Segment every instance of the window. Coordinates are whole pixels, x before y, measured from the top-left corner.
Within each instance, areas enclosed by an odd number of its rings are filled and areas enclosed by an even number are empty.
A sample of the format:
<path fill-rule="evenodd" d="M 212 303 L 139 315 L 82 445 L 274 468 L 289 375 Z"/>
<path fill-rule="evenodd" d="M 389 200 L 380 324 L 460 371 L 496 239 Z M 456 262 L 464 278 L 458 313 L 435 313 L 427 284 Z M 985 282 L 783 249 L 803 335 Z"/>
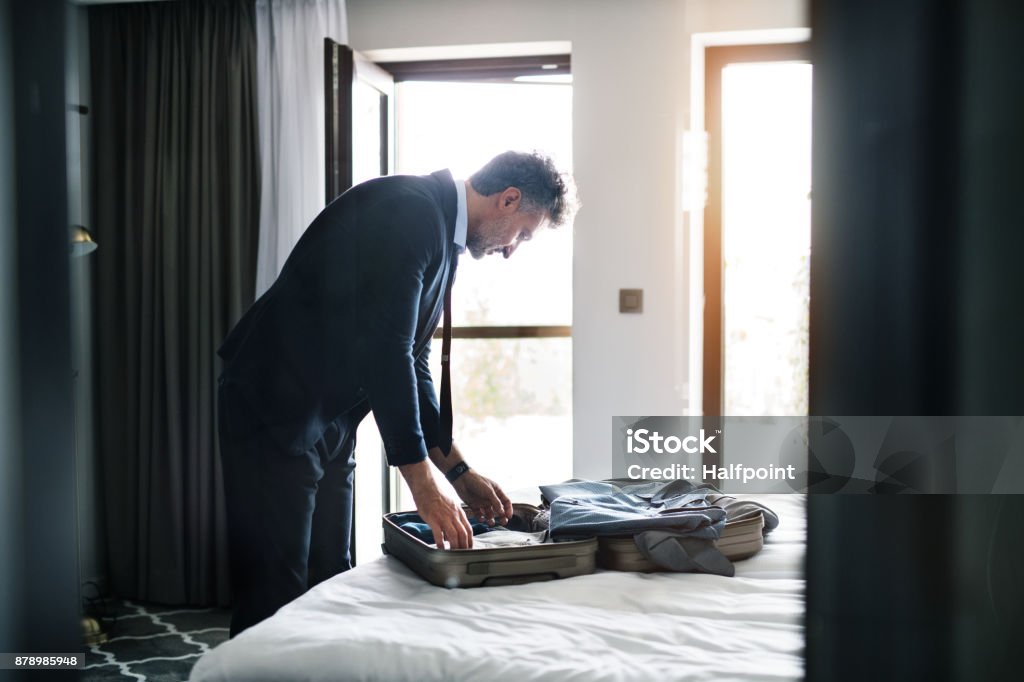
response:
<path fill-rule="evenodd" d="M 568 225 L 539 233 L 507 260 L 495 255 L 476 261 L 467 252 L 461 256 L 453 296 L 452 388 L 456 441 L 471 465 L 500 484 L 508 492 L 523 490 L 534 496 L 538 484 L 572 476 L 572 230 Z M 457 179 L 465 179 L 495 155 L 508 149 L 537 150 L 550 156 L 561 170 L 571 172 L 571 88 L 567 56 L 518 59 L 396 64 L 380 64 L 395 76 L 396 172 L 422 174 L 448 167 Z M 379 514 L 358 533 L 360 557 L 374 556 L 380 543 Z M 396 472 L 388 472 L 391 508 L 411 509 L 414 504 Z M 358 458 L 373 462 L 372 448 L 380 444 L 371 419 L 361 426 Z M 439 389 L 440 329 L 431 350 L 432 371 Z M 372 494 L 360 487 L 356 496 L 373 505 Z M 377 484 L 362 467 L 356 480 Z M 441 488 L 449 486 L 438 474 Z M 358 509 L 371 509 L 361 501 Z"/>
<path fill-rule="evenodd" d="M 709 143 L 709 182 L 705 226 L 705 340 L 703 413 L 709 415 L 798 415 L 807 414 L 810 219 L 811 65 L 807 63 L 805 43 L 708 48 L 706 61 L 707 75 L 706 123 Z"/>

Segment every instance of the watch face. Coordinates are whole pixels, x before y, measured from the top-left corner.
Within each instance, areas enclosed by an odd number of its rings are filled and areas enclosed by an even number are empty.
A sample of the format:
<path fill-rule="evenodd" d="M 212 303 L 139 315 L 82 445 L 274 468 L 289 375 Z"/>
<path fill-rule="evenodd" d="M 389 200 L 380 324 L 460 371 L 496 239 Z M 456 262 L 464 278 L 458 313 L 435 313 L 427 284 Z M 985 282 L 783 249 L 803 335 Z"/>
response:
<path fill-rule="evenodd" d="M 445 475 L 449 482 L 452 482 L 464 473 L 469 470 L 468 465 L 464 462 L 458 464 L 448 471 Z"/>

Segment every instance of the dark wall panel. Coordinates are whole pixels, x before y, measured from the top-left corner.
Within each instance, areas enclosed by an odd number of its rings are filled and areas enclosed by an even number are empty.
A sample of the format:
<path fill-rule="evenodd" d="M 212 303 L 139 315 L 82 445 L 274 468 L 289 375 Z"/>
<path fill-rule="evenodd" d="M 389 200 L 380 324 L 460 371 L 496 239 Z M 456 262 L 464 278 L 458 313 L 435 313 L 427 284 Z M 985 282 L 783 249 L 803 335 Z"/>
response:
<path fill-rule="evenodd" d="M 1024 415 L 1024 334 L 1020 300 L 1024 290 L 1024 218 L 1020 198 L 1024 152 L 1024 83 L 1018 66 L 1024 18 L 1017 2 L 900 0 L 883 3 L 820 0 L 812 1 L 813 60 L 815 65 L 813 250 L 811 274 L 811 413 L 825 415 Z M 808 599 L 808 680 L 958 679 L 1008 679 L 1020 673 L 1010 656 L 1023 645 L 1022 602 L 1024 511 L 1020 496 L 818 496 L 809 500 Z"/>
<path fill-rule="evenodd" d="M 16 453 L 6 453 L 20 473 L 20 501 L 13 520 L 20 534 L 14 552 L 3 557 L 21 577 L 17 598 L 2 608 L 15 625 L 11 640 L 0 646 L 6 652 L 81 652 L 78 628 L 74 463 L 73 457 L 69 309 L 67 182 L 65 147 L 65 3 L 59 0 L 11 3 L 8 18 L 11 37 L 9 51 L 12 79 L 13 128 L 2 131 L 13 139 L 16 213 L 14 232 L 16 247 L 12 276 L 4 280 L 15 285 L 17 314 L 14 334 L 17 351 L 20 444 Z"/>

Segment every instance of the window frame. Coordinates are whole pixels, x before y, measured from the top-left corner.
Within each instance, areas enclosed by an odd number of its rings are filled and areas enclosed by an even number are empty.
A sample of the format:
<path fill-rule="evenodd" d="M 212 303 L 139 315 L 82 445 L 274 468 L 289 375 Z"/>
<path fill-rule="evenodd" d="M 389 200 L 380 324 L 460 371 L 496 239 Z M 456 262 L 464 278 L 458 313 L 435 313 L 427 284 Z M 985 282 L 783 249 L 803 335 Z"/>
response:
<path fill-rule="evenodd" d="M 730 64 L 772 62 L 810 62 L 810 44 L 806 42 L 713 46 L 705 47 L 705 116 L 704 127 L 707 134 L 707 199 L 704 207 L 703 264 L 703 280 L 704 300 L 703 327 L 702 411 L 704 415 L 722 416 L 724 407 L 724 278 L 722 232 L 723 170 L 722 155 L 722 77 L 724 68 Z"/>
<path fill-rule="evenodd" d="M 557 75 L 571 74 L 571 56 L 567 54 L 486 58 L 428 60 L 392 62 L 376 62 L 391 74 L 396 83 L 406 81 L 472 82 L 499 82 L 512 83 L 519 77 Z"/>
<path fill-rule="evenodd" d="M 564 54 L 505 57 L 378 62 L 376 64 L 391 74 L 396 84 L 408 81 L 501 83 L 515 83 L 518 77 L 546 75 L 571 75 L 571 54 Z M 452 325 L 452 337 L 460 339 L 477 339 L 572 338 L 572 325 L 500 325 L 480 326 Z M 441 339 L 440 327 L 432 338 Z"/>

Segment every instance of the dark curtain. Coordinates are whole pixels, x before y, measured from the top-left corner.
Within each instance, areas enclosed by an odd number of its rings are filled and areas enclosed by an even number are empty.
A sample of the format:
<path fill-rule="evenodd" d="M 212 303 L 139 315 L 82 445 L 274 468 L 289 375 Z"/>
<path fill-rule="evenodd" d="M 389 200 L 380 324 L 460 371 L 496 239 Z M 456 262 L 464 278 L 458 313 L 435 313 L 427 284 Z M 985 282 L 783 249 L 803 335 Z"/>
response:
<path fill-rule="evenodd" d="M 256 27 L 252 2 L 163 2 L 89 8 L 92 93 L 94 217 L 98 244 L 96 310 L 98 449 L 107 537 L 107 572 L 113 594 L 170 604 L 223 605 L 229 602 L 226 530 L 215 415 L 216 380 L 220 369 L 215 349 L 253 298 L 259 203 L 259 171 L 256 99 Z"/>

